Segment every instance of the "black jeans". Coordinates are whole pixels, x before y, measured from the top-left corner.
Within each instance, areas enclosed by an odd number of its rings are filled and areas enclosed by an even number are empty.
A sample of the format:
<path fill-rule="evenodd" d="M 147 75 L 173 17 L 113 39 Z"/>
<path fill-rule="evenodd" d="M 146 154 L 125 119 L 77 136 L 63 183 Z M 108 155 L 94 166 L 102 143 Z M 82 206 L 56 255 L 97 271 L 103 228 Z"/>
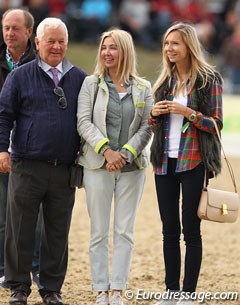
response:
<path fill-rule="evenodd" d="M 180 189 L 180 185 L 182 189 L 182 226 L 186 248 L 184 276 L 183 286 L 182 291 L 194 292 L 196 288 L 201 265 L 202 255 L 202 244 L 200 228 L 200 220 L 197 215 L 197 211 L 204 179 L 204 166 L 202 163 L 192 170 L 179 173 L 175 172 L 177 159 L 168 158 L 168 170 L 167 175 L 155 175 L 155 180 L 159 209 L 163 227 L 163 246 L 165 269 L 166 274 L 165 279 L 166 289 L 175 290 L 180 290 L 180 277 L 181 263 L 180 242 L 181 226 L 179 209 Z"/>

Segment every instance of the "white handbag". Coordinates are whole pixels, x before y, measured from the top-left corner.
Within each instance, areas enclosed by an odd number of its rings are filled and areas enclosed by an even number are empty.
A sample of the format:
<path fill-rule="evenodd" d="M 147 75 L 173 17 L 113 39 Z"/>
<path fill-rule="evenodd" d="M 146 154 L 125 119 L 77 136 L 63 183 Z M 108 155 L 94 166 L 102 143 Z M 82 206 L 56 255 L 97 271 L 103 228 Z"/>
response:
<path fill-rule="evenodd" d="M 227 167 L 229 171 L 234 188 L 234 192 L 226 191 L 210 188 L 206 186 L 206 171 L 205 174 L 204 185 L 197 213 L 199 218 L 202 219 L 216 222 L 229 223 L 235 222 L 237 219 L 240 206 L 240 199 L 238 194 L 235 180 L 233 170 L 230 163 L 225 154 L 221 140 L 220 134 L 216 123 L 214 119 L 212 118 L 221 146 L 225 161 L 226 161 Z"/>

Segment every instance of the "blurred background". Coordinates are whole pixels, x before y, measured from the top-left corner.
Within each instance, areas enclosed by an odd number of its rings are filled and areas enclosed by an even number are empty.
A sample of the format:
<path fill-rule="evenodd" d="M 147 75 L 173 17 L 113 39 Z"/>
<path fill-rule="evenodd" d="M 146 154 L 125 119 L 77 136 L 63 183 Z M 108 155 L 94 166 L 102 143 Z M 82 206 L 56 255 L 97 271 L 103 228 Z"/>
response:
<path fill-rule="evenodd" d="M 132 35 L 137 46 L 140 46 L 148 51 L 155 52 L 161 50 L 161 39 L 163 34 L 170 25 L 176 21 L 184 21 L 191 22 L 195 26 L 200 40 L 210 61 L 214 63 L 222 74 L 225 80 L 225 93 L 234 94 L 240 94 L 240 0 L 0 0 L 0 15 L 8 8 L 27 7 L 33 15 L 35 19 L 35 30 L 40 21 L 48 16 L 53 16 L 61 18 L 67 25 L 69 32 L 70 41 L 74 43 L 82 43 L 94 46 L 98 41 L 99 37 L 102 32 L 110 27 L 116 26 L 129 31 Z"/>
<path fill-rule="evenodd" d="M 180 21 L 191 22 L 195 27 L 209 62 L 214 65 L 224 78 L 224 123 L 223 138 L 227 153 L 240 155 L 240 29 L 240 0 L 0 0 L 0 15 L 9 8 L 26 7 L 33 15 L 35 19 L 34 33 L 40 21 L 49 16 L 61 18 L 67 25 L 69 32 L 69 41 L 68 56 L 72 63 L 82 68 L 89 74 L 93 72 L 97 50 L 97 46 L 101 33 L 111 27 L 119 27 L 130 32 L 134 39 L 137 49 L 139 73 L 153 84 L 157 77 L 161 68 L 161 45 L 162 35 L 173 22 Z M 0 43 L 2 38 L 0 33 Z"/>

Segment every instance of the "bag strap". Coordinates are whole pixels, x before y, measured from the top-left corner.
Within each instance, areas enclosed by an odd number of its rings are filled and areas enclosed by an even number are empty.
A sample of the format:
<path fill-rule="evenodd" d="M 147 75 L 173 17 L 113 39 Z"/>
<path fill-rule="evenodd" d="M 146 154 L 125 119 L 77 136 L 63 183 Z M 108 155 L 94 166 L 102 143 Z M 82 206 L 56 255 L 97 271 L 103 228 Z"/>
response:
<path fill-rule="evenodd" d="M 92 111 L 91 122 L 93 122 L 93 117 L 94 109 L 96 101 L 97 96 L 99 89 L 100 78 L 98 77 L 97 87 L 94 94 L 93 104 Z"/>
<path fill-rule="evenodd" d="M 94 94 L 93 103 L 92 109 L 91 124 L 93 121 L 94 108 L 95 106 L 96 100 L 99 89 L 100 78 L 98 77 L 97 87 Z M 78 163 L 79 159 L 83 152 L 83 146 L 85 143 L 86 142 L 85 139 L 81 138 L 81 144 L 80 142 L 79 152 L 75 161 L 75 163 L 79 164 Z"/>
<path fill-rule="evenodd" d="M 236 183 L 233 170 L 231 165 L 225 153 L 222 142 L 219 130 L 216 122 L 214 118 L 211 117 L 211 119 L 213 123 L 216 130 L 216 133 L 218 137 L 221 147 L 221 149 L 223 153 L 224 158 L 226 162 L 228 170 L 229 170 L 230 175 L 234 188 L 234 189 L 237 194 L 237 190 Z"/>

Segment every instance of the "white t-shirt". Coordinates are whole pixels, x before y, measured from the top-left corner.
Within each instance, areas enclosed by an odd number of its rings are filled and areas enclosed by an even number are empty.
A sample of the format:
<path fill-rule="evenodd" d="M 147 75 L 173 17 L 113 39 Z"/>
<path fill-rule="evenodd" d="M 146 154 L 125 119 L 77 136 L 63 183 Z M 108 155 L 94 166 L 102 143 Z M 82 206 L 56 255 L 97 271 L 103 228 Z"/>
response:
<path fill-rule="evenodd" d="M 128 93 L 124 92 L 122 93 L 120 92 L 118 93 L 119 95 L 120 100 L 124 98 L 123 97 Z"/>
<path fill-rule="evenodd" d="M 181 130 L 183 122 L 184 116 L 185 115 L 179 114 L 175 114 L 171 113 L 170 116 L 170 123 L 169 138 L 168 153 L 168 157 L 173 158 L 178 158 L 179 147 L 181 136 Z M 187 97 L 186 90 L 183 95 L 183 92 L 179 92 L 179 94 L 173 99 L 185 106 L 187 106 Z"/>

